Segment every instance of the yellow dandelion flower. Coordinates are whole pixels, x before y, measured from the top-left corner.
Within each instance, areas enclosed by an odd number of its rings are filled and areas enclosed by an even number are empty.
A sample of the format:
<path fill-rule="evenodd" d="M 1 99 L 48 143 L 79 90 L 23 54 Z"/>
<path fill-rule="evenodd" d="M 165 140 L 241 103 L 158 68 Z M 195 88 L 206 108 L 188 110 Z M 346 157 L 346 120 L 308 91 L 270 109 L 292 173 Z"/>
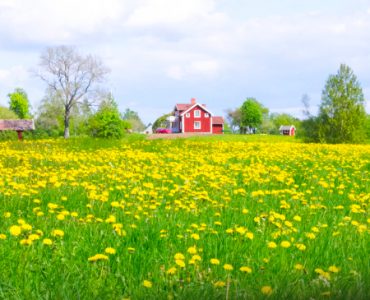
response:
<path fill-rule="evenodd" d="M 34 242 L 32 240 L 28 239 L 22 239 L 20 242 L 21 245 L 30 245 Z"/>
<path fill-rule="evenodd" d="M 0 234 L 0 239 L 2 240 L 4 240 L 8 237 L 4 234 Z"/>
<path fill-rule="evenodd" d="M 271 286 L 263 286 L 261 289 L 262 294 L 267 295 L 267 296 L 271 295 L 273 291 Z"/>
<path fill-rule="evenodd" d="M 192 235 L 191 233 L 191 238 L 193 238 L 195 240 L 199 240 L 200 238 L 199 234 L 193 233 Z"/>
<path fill-rule="evenodd" d="M 108 256 L 107 256 L 103 254 L 97 254 L 93 256 L 88 258 L 89 263 L 90 262 L 93 262 L 101 260 L 107 260 L 109 259 Z"/>
<path fill-rule="evenodd" d="M 250 267 L 246 266 L 243 266 L 239 269 L 241 272 L 250 273 L 248 274 L 252 273 L 252 269 Z"/>
<path fill-rule="evenodd" d="M 277 247 L 277 244 L 274 242 L 268 242 L 268 248 L 273 249 Z"/>
<path fill-rule="evenodd" d="M 315 239 L 316 237 L 317 236 L 313 233 L 309 232 L 310 233 L 305 233 L 305 236 L 310 239 Z"/>
<path fill-rule="evenodd" d="M 299 270 L 303 270 L 304 268 L 305 267 L 301 264 L 295 264 L 294 269 Z"/>
<path fill-rule="evenodd" d="M 210 259 L 210 263 L 214 265 L 219 265 L 220 263 L 221 262 L 217 259 L 215 258 L 211 258 L 213 259 Z"/>
<path fill-rule="evenodd" d="M 201 256 L 200 256 L 196 254 L 197 255 L 193 255 L 192 258 L 192 260 L 197 261 L 201 261 Z"/>
<path fill-rule="evenodd" d="M 338 273 L 340 270 L 340 268 L 339 268 L 334 265 L 333 265 L 329 267 L 328 270 L 329 271 L 333 273 Z"/>
<path fill-rule="evenodd" d="M 245 235 L 248 239 L 253 240 L 254 236 L 255 235 L 251 232 L 247 232 Z"/>
<path fill-rule="evenodd" d="M 21 227 L 17 225 L 12 225 L 14 226 L 11 226 L 9 230 L 11 235 L 15 236 L 19 236 L 20 235 L 22 231 Z"/>
<path fill-rule="evenodd" d="M 51 234 L 53 235 L 51 236 L 58 237 L 63 237 L 64 235 L 64 231 L 63 231 L 59 229 L 54 229 Z"/>
<path fill-rule="evenodd" d="M 177 271 L 176 267 L 170 267 L 172 268 L 168 269 L 166 273 L 170 275 L 174 275 Z"/>
<path fill-rule="evenodd" d="M 177 260 L 185 260 L 185 256 L 181 253 L 176 253 L 174 257 L 176 261 Z"/>
<path fill-rule="evenodd" d="M 115 249 L 111 247 L 107 247 L 105 250 L 105 253 L 110 254 L 116 254 L 116 250 Z"/>
<path fill-rule="evenodd" d="M 49 246 L 53 244 L 53 241 L 51 239 L 47 238 L 43 239 L 43 242 L 41 242 L 45 245 L 48 245 Z"/>
<path fill-rule="evenodd" d="M 40 236 L 36 234 L 30 234 L 28 237 L 28 239 L 33 240 L 31 241 L 37 240 L 41 237 Z"/>
<path fill-rule="evenodd" d="M 195 246 L 191 246 L 193 247 L 189 247 L 187 251 L 189 254 L 196 254 L 197 252 L 197 250 Z"/>
<path fill-rule="evenodd" d="M 213 284 L 215 286 L 213 287 L 220 288 L 225 287 L 226 283 L 223 281 L 218 281 Z"/>
<path fill-rule="evenodd" d="M 301 217 L 297 215 L 296 214 L 293 218 L 293 220 L 298 221 L 296 222 L 301 222 Z"/>
<path fill-rule="evenodd" d="M 175 259 L 175 263 L 182 268 L 185 268 L 185 264 L 184 260 L 177 259 L 176 261 Z"/>
<path fill-rule="evenodd" d="M 30 224 L 24 223 L 25 224 L 21 224 L 21 226 L 22 230 L 27 231 L 28 231 L 32 230 L 32 226 Z"/>
<path fill-rule="evenodd" d="M 228 271 L 229 271 L 233 270 L 233 266 L 230 264 L 224 264 L 223 268 Z"/>
<path fill-rule="evenodd" d="M 284 248 L 288 248 L 292 245 L 291 244 L 289 241 L 282 241 L 280 245 L 280 246 Z"/>
<path fill-rule="evenodd" d="M 296 246 L 298 250 L 303 251 L 307 250 L 306 249 L 306 246 L 303 244 L 299 243 L 294 246 Z"/>
<path fill-rule="evenodd" d="M 4 212 L 4 217 L 6 218 L 10 218 L 11 217 L 11 213 L 9 212 Z"/>
<path fill-rule="evenodd" d="M 143 282 L 143 286 L 147 288 L 152 288 L 153 285 L 151 281 L 147 280 L 144 280 Z"/>
<path fill-rule="evenodd" d="M 65 219 L 65 215 L 61 213 L 57 215 L 57 219 L 61 221 Z"/>

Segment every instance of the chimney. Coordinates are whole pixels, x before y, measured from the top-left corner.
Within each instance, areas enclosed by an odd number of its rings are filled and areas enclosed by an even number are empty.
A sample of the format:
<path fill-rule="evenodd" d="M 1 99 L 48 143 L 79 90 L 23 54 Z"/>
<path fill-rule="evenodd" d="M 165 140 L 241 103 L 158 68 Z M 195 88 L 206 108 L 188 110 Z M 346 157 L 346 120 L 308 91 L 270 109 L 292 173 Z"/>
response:
<path fill-rule="evenodd" d="M 191 103 L 192 105 L 196 104 L 196 99 L 195 98 L 191 98 Z"/>
<path fill-rule="evenodd" d="M 206 104 L 202 104 L 203 107 L 206 107 Z"/>

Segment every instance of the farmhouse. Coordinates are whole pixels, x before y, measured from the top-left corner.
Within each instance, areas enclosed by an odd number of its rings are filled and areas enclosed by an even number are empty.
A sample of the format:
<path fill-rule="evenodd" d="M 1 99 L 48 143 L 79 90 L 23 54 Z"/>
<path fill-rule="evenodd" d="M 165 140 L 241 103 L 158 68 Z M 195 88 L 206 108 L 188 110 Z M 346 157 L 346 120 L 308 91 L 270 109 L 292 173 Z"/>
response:
<path fill-rule="evenodd" d="M 201 104 L 197 103 L 193 97 L 190 103 L 186 104 L 176 104 L 172 113 L 173 117 L 170 124 L 172 132 L 177 133 L 199 133 L 218 134 L 222 134 L 223 132 L 224 121 L 222 117 L 218 116 L 214 116 L 207 108 L 205 104 Z"/>
<path fill-rule="evenodd" d="M 279 129 L 281 135 L 283 135 L 294 136 L 295 134 L 296 129 L 294 125 L 288 125 L 290 126 L 285 125 L 281 125 Z"/>

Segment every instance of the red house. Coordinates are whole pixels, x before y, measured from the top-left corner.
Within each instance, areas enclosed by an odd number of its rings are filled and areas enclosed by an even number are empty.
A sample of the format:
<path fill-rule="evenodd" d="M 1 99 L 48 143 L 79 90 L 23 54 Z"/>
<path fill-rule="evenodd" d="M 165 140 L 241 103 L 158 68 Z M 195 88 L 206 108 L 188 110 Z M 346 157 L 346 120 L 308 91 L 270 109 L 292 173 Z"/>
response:
<path fill-rule="evenodd" d="M 189 104 L 176 104 L 173 113 L 174 119 L 171 123 L 172 132 L 177 133 L 198 133 L 219 134 L 223 134 L 223 126 L 224 122 L 223 118 L 219 116 L 215 116 L 207 109 L 205 104 L 201 104 L 197 103 L 193 97 Z"/>

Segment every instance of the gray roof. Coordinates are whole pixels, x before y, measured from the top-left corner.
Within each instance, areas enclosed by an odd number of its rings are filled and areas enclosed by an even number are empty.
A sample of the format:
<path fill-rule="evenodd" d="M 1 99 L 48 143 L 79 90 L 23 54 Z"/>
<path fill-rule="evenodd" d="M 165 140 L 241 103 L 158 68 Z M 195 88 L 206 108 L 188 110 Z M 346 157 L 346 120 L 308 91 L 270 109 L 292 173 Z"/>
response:
<path fill-rule="evenodd" d="M 7 130 L 14 130 L 18 131 L 29 130 L 33 130 L 35 129 L 34 122 L 33 120 L 26 120 L 23 119 L 19 120 L 0 120 L 0 131 Z"/>
<path fill-rule="evenodd" d="M 295 130 L 295 126 L 293 125 L 281 125 L 279 129 L 280 131 L 285 130 L 291 130 L 291 128 L 294 128 Z"/>

